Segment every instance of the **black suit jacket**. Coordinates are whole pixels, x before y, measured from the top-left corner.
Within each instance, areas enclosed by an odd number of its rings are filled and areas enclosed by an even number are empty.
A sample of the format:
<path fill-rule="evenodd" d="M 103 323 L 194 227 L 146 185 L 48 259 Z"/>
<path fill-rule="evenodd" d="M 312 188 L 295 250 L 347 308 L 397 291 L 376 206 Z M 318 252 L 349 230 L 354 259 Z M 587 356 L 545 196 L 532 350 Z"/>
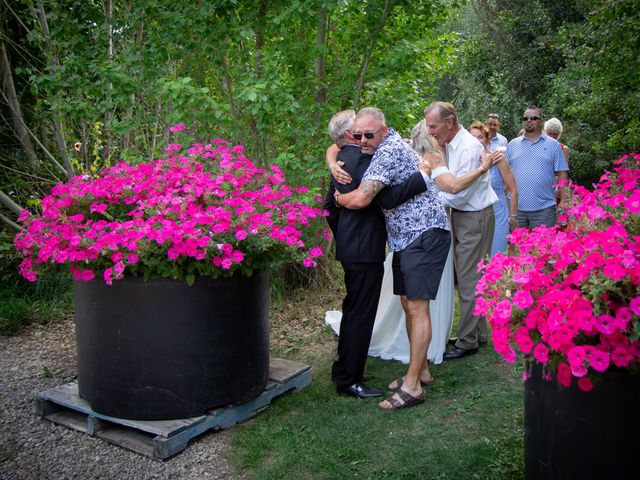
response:
<path fill-rule="evenodd" d="M 359 147 L 354 145 L 342 146 L 337 159 L 344 162 L 343 169 L 351 175 L 353 181 L 346 185 L 339 184 L 332 179 L 325 200 L 324 207 L 329 213 L 327 221 L 333 233 L 336 246 L 336 259 L 342 262 L 373 262 L 384 261 L 386 240 L 387 236 L 384 218 L 381 208 L 390 209 L 408 200 L 417 194 L 426 190 L 426 185 L 419 171 L 402 184 L 392 187 L 385 187 L 376 197 L 375 201 L 365 208 L 358 210 L 352 210 L 336 207 L 334 203 L 334 194 L 337 189 L 341 194 L 357 189 L 370 163 L 372 156 L 361 152 Z"/>

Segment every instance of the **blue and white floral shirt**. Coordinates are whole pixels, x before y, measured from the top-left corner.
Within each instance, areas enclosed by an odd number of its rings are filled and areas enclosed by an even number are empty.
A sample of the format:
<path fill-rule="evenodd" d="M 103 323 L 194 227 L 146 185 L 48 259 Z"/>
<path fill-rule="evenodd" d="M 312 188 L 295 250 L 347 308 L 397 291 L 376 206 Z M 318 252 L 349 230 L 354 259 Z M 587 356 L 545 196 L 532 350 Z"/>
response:
<path fill-rule="evenodd" d="M 439 190 L 433 181 L 426 179 L 427 190 L 395 208 L 389 210 L 383 209 L 387 228 L 389 248 L 394 252 L 401 251 L 422 234 L 426 230 L 438 228 L 450 231 L 447 217 L 438 195 Z M 369 167 L 365 173 L 363 180 L 378 181 L 388 186 L 392 186 L 402 183 L 419 170 L 418 166 L 419 156 L 393 129 L 389 129 L 388 134 L 375 151 Z"/>

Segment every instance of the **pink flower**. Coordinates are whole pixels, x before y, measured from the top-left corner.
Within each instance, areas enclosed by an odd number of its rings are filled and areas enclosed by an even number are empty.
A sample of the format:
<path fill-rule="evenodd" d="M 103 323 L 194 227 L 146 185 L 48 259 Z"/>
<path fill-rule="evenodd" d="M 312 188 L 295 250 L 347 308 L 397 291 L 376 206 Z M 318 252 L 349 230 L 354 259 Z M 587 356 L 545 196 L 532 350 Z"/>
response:
<path fill-rule="evenodd" d="M 588 354 L 590 366 L 595 370 L 599 372 L 604 372 L 608 368 L 609 364 L 609 355 L 606 353 L 597 349 L 594 349 Z"/>
<path fill-rule="evenodd" d="M 509 321 L 511 317 L 512 308 L 511 303 L 507 300 L 501 300 L 496 306 L 493 315 L 491 319 L 496 326 L 506 325 Z"/>
<path fill-rule="evenodd" d="M 128 253 L 126 257 L 127 263 L 132 264 L 133 264 L 137 263 L 139 258 L 137 254 L 132 253 Z"/>
<path fill-rule="evenodd" d="M 569 366 L 564 362 L 559 362 L 557 370 L 557 377 L 556 375 L 557 381 L 563 386 L 568 388 L 571 384 L 571 370 Z"/>
<path fill-rule="evenodd" d="M 183 124 L 177 124 L 170 127 L 169 126 L 169 131 L 174 132 L 182 131 L 185 130 L 185 125 Z"/>
<path fill-rule="evenodd" d="M 323 253 L 323 251 L 321 247 L 314 247 L 309 251 L 309 255 L 312 257 L 318 257 L 322 255 Z"/>
<path fill-rule="evenodd" d="M 580 390 L 585 392 L 589 392 L 593 387 L 593 384 L 591 380 L 587 377 L 583 378 L 579 378 L 577 383 Z"/>
<path fill-rule="evenodd" d="M 88 281 L 93 279 L 94 278 L 94 274 L 92 270 L 91 270 L 86 269 L 81 272 L 80 271 L 79 279 L 83 281 Z"/>
<path fill-rule="evenodd" d="M 308 267 L 306 268 L 314 267 L 317 265 L 315 261 L 310 257 L 306 257 L 303 261 L 303 266 Z"/>
<path fill-rule="evenodd" d="M 534 347 L 533 352 L 534 357 L 538 362 L 543 363 L 543 364 L 548 362 L 549 358 L 549 353 L 548 349 L 545 344 L 539 343 Z"/>
<path fill-rule="evenodd" d="M 628 367 L 630 363 L 633 359 L 633 357 L 625 348 L 621 347 L 616 347 L 611 353 L 611 360 L 617 368 L 624 368 Z"/>
<path fill-rule="evenodd" d="M 533 304 L 533 299 L 530 293 L 526 290 L 522 290 L 515 293 L 513 300 L 514 304 L 520 308 L 525 309 Z"/>
<path fill-rule="evenodd" d="M 640 316 L 640 296 L 636 296 L 630 301 L 629 306 L 631 310 L 636 316 Z"/>

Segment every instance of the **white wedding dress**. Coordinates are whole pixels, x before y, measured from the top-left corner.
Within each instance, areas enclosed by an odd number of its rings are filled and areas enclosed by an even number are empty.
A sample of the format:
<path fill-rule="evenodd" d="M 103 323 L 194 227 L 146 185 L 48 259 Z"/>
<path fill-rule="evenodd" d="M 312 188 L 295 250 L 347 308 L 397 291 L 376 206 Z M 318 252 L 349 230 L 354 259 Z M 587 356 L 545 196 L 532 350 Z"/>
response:
<path fill-rule="evenodd" d="M 406 330 L 405 317 L 399 296 L 393 295 L 393 278 L 391 266 L 392 254 L 388 254 L 384 264 L 384 278 L 368 354 L 375 357 L 398 360 L 404 363 L 409 363 L 409 343 Z M 439 287 L 436 300 L 430 301 L 430 310 L 432 325 L 432 337 L 427 356 L 429 361 L 435 364 L 441 364 L 451 330 L 453 317 L 454 297 L 453 252 L 450 248 Z M 339 335 L 341 311 L 328 311 L 325 317 L 325 322 Z"/>

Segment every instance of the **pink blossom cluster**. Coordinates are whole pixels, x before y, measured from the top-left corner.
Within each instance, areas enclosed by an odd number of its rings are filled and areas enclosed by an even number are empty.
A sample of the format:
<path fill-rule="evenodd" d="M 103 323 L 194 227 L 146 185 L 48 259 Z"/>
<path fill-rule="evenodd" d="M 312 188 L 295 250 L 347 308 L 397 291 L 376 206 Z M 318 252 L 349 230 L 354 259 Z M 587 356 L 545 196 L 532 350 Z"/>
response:
<path fill-rule="evenodd" d="M 516 350 L 545 366 L 545 371 L 555 373 L 556 381 L 568 387 L 576 376 L 579 389 L 587 391 L 593 388 L 593 378 L 610 368 L 632 368 L 640 365 L 640 224 L 640 155 L 632 154 L 619 158 L 613 171 L 605 173 L 593 191 L 572 185 L 574 206 L 565 215 L 566 227 L 518 229 L 511 234 L 510 241 L 518 253 L 506 256 L 498 254 L 479 267 L 484 274 L 477 285 L 476 314 L 486 316 L 492 328 L 492 337 L 495 349 L 508 362 L 516 361 Z"/>
<path fill-rule="evenodd" d="M 218 138 L 207 145 L 195 144 L 182 153 L 182 147 L 176 144 L 168 145 L 165 158 L 142 164 L 120 163 L 104 171 L 96 178 L 78 176 L 55 186 L 43 200 L 41 214 L 35 215 L 24 209 L 19 219 L 26 227 L 15 237 L 15 246 L 24 258 L 20 266 L 21 275 L 35 282 L 39 268 L 49 264 L 68 264 L 75 279 L 87 281 L 100 275 L 108 285 L 127 274 L 179 278 L 198 275 L 215 276 L 228 275 L 238 269 L 247 274 L 257 269 L 270 268 L 287 261 L 302 260 L 305 266 L 312 267 L 324 252 L 319 245 L 308 245 L 307 237 L 313 238 L 314 220 L 323 217 L 322 210 L 308 205 L 310 195 L 305 187 L 294 188 L 286 184 L 284 173 L 274 164 L 268 170 L 258 168 L 242 154 L 242 148 Z M 185 128 L 179 124 L 176 131 Z"/>

